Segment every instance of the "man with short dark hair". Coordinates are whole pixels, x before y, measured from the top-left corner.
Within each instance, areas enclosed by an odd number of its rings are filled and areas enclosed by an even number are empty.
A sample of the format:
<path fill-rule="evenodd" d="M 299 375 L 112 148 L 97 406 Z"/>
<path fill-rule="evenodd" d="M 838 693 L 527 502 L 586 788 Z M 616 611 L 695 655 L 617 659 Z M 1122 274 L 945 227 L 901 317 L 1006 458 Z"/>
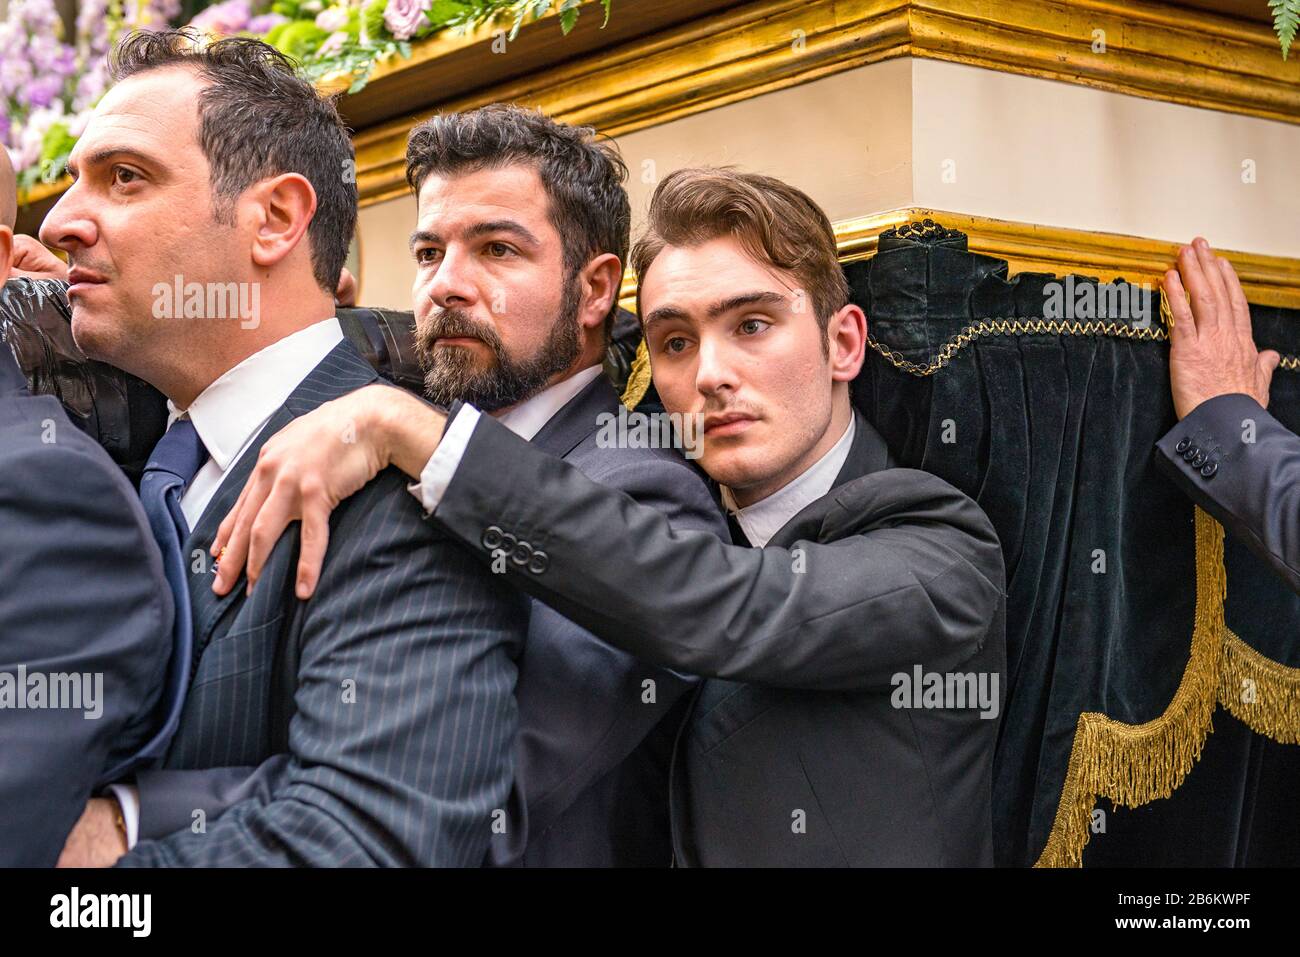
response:
<path fill-rule="evenodd" d="M 321 404 L 376 381 L 375 372 L 343 336 L 332 302 L 357 213 L 351 144 L 337 114 L 277 51 L 253 39 L 227 39 L 202 48 L 185 32 L 145 32 L 124 39 L 112 64 L 116 83 L 101 100 L 68 161 L 74 181 L 42 225 L 42 240 L 68 252 L 73 334 L 81 348 L 152 383 L 168 397 L 172 420 L 143 474 L 140 493 L 178 605 L 177 652 L 190 662 L 188 690 L 174 712 L 175 732 L 160 769 L 138 773 L 134 788 L 118 787 L 127 835 L 113 831 L 111 801 L 92 802 L 64 852 L 65 864 L 109 863 L 133 844 L 122 863 L 140 865 L 477 865 L 487 849 L 493 817 L 509 795 L 516 710 L 512 695 L 524 625 L 523 602 L 447 536 L 430 533 L 398 470 L 376 470 L 328 520 L 335 543 L 310 602 L 293 597 L 298 534 L 284 537 L 255 588 L 216 598 L 206 549 L 269 436 Z"/>
<path fill-rule="evenodd" d="M 517 585 L 616 647 L 664 667 L 706 677 L 676 748 L 672 804 L 676 860 L 687 865 L 992 865 L 991 770 L 1003 696 L 1005 593 L 1002 553 L 992 523 L 972 500 L 935 475 L 897 467 L 883 440 L 850 403 L 849 387 L 864 359 L 867 319 L 847 300 L 830 222 L 806 194 L 771 178 L 725 170 L 679 170 L 664 178 L 652 198 L 647 235 L 632 252 L 654 383 L 669 413 L 704 418 L 702 466 L 722 487 L 737 544 L 670 527 L 664 518 L 533 449 L 466 402 L 446 416 L 410 400 L 394 405 L 373 389 L 324 406 L 278 437 L 217 541 L 229 548 L 219 587 L 243 564 L 251 525 L 268 537 L 300 514 L 306 523 L 366 473 L 319 452 L 322 437 L 355 416 L 387 461 L 417 479 L 434 523 L 490 559 L 506 535 L 548 555 L 545 567 L 510 565 L 505 572 Z"/>

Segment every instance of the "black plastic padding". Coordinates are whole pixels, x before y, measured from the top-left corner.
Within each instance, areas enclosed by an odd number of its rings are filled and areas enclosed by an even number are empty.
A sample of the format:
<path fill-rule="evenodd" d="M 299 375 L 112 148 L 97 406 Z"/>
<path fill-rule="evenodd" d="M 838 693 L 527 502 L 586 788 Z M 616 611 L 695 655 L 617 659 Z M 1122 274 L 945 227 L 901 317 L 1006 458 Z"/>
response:
<path fill-rule="evenodd" d="M 73 422 L 102 445 L 133 481 L 137 482 L 149 454 L 166 427 L 167 411 L 164 397 L 147 383 L 110 365 L 87 358 L 73 341 L 66 283 L 58 280 L 13 278 L 0 289 L 0 338 L 14 353 L 33 393 L 56 396 Z"/>

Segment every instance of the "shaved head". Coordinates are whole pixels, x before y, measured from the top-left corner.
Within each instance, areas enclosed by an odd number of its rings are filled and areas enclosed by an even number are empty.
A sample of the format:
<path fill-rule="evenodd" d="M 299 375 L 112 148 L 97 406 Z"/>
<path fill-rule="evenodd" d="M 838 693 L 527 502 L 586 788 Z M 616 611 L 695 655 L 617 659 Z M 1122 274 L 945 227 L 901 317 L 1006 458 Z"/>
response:
<path fill-rule="evenodd" d="M 0 146 L 0 226 L 7 226 L 12 229 L 15 225 L 17 212 L 16 193 L 16 178 L 7 150 Z"/>

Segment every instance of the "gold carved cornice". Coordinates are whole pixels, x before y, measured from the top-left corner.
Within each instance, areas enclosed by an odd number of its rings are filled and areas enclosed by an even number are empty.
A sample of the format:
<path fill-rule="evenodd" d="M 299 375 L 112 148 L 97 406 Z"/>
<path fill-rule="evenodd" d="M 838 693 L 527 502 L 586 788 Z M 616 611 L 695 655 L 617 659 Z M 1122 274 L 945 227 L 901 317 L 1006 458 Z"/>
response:
<path fill-rule="evenodd" d="M 507 100 L 540 108 L 559 120 L 593 125 L 610 135 L 618 135 L 886 59 L 914 56 L 1063 81 L 1137 96 L 1300 124 L 1300 59 L 1283 61 L 1268 24 L 1163 3 L 1102 0 L 867 0 L 660 0 L 646 5 L 624 0 L 603 31 L 598 5 L 591 3 L 568 38 L 561 35 L 551 16 L 525 27 L 504 49 L 498 32 L 484 29 L 465 36 L 441 35 L 414 45 L 412 59 L 380 65 L 366 89 L 341 101 L 341 109 L 355 129 L 361 204 L 369 205 L 404 193 L 404 143 L 411 127 L 434 113 Z M 66 181 L 36 189 L 22 199 L 33 204 L 66 189 Z M 1093 52 L 1103 38 L 1106 52 Z"/>
<path fill-rule="evenodd" d="M 411 126 L 438 111 L 466 109 L 497 100 L 536 106 L 562 121 L 590 124 L 613 136 L 901 55 L 928 58 L 1085 85 L 1126 94 L 1300 124 L 1300 60 L 1284 62 L 1268 25 L 1160 3 L 1099 0 L 834 0 L 763 0 L 711 12 L 646 36 L 447 97 L 428 96 L 423 108 L 357 133 L 358 180 L 363 206 L 399 195 L 406 190 L 403 174 L 405 140 Z M 423 89 L 438 89 L 439 58 L 427 58 L 408 67 L 393 65 L 363 93 L 382 100 L 384 83 L 413 69 L 428 79 Z M 492 55 L 490 35 L 438 41 L 448 53 Z M 615 4 L 615 16 L 637 17 L 637 6 Z M 554 56 L 565 56 L 563 38 L 552 37 Z"/>

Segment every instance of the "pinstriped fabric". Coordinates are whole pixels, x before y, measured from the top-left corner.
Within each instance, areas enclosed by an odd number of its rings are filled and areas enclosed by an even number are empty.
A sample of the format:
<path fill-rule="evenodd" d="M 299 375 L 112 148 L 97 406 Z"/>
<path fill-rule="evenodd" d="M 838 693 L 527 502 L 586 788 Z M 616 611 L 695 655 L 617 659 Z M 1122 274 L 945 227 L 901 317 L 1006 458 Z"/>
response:
<path fill-rule="evenodd" d="M 257 766 L 272 756 L 276 653 L 282 640 L 296 641 L 300 651 L 287 762 L 273 762 L 265 789 L 197 828 L 139 844 L 121 864 L 242 866 L 479 865 L 487 848 L 494 809 L 504 807 L 513 773 L 515 663 L 527 622 L 526 602 L 445 534 L 428 526 L 401 473 L 390 468 L 340 506 L 332 515 L 330 545 L 315 596 L 303 604 L 292 595 L 297 553 L 297 526 L 279 541 L 253 594 L 222 600 L 210 594 L 210 569 L 193 584 L 199 663 L 166 767 L 176 769 Z M 227 477 L 187 545 L 207 542 L 242 486 L 263 440 L 290 419 L 376 378 L 362 357 L 345 341 L 320 363 Z"/>

